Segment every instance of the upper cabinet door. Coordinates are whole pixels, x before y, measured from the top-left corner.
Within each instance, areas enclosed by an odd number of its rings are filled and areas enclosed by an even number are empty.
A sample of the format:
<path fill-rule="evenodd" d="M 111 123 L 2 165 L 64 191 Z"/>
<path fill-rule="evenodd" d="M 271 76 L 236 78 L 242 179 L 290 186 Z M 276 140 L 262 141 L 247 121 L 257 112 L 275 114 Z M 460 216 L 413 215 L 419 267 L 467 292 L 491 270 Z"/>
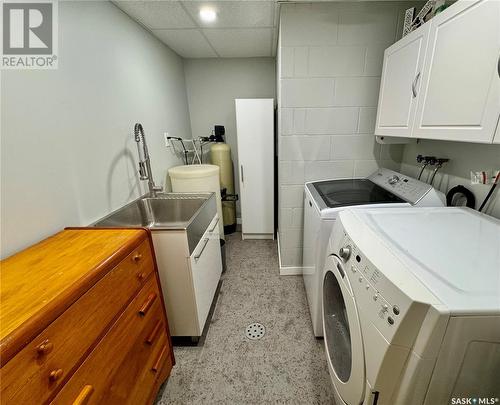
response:
<path fill-rule="evenodd" d="M 491 143 L 493 139 L 500 112 L 500 68 L 499 64 L 500 50 L 500 0 L 459 0 L 442 13 L 432 19 L 428 46 L 424 68 L 422 74 L 422 90 L 419 99 L 413 136 L 420 138 Z"/>
<path fill-rule="evenodd" d="M 384 62 L 382 74 L 375 132 L 376 135 L 397 136 L 407 137 L 411 135 L 416 110 L 419 87 L 429 32 L 431 25 L 427 24 L 410 33 L 395 44 L 385 50 L 384 57 Z"/>

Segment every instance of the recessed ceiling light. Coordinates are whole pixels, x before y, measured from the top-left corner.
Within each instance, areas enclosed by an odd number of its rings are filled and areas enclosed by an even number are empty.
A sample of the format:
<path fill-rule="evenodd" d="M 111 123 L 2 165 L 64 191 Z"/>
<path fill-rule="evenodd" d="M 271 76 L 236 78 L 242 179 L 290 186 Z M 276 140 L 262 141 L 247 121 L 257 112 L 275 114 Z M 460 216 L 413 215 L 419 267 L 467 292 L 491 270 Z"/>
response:
<path fill-rule="evenodd" d="M 199 13 L 201 20 L 205 22 L 213 22 L 216 20 L 217 16 L 217 14 L 215 10 L 211 8 L 205 7 L 206 8 L 202 8 Z"/>

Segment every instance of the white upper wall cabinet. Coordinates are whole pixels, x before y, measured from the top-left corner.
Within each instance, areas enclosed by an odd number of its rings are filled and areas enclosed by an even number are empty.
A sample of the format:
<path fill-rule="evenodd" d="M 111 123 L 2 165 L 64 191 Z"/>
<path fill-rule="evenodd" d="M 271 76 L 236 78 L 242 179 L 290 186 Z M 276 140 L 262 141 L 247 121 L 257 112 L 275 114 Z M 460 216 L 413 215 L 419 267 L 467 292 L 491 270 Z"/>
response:
<path fill-rule="evenodd" d="M 396 136 L 411 136 L 412 129 L 417 105 L 417 98 L 420 72 L 422 71 L 430 26 L 428 25 L 422 29 L 412 32 L 392 46 L 385 50 L 384 57 L 384 63 L 380 87 L 376 126 L 377 135 Z"/>
<path fill-rule="evenodd" d="M 418 103 L 414 136 L 420 138 L 437 139 L 488 143 L 492 142 L 500 111 L 500 82 L 498 61 L 500 56 L 500 1 L 496 0 L 468 1 L 460 0 L 452 6 L 449 13 L 444 12 L 431 20 L 431 30 L 425 65 L 422 73 L 423 91 Z"/>
<path fill-rule="evenodd" d="M 377 117 L 376 135 L 384 135 L 482 143 L 493 143 L 500 112 L 500 0 L 459 0 L 418 29 L 386 50 Z M 414 41 L 420 37 L 424 40 L 425 53 L 416 57 L 413 49 L 413 65 L 411 65 L 411 56 L 401 56 L 397 57 L 393 55 L 408 53 Z M 411 89 L 407 89 L 410 72 L 406 78 L 403 71 L 417 72 Z M 413 123 L 411 118 L 416 104 L 416 109 Z M 427 34 L 429 39 L 425 48 L 425 40 Z M 409 94 L 415 98 L 408 102 Z"/>

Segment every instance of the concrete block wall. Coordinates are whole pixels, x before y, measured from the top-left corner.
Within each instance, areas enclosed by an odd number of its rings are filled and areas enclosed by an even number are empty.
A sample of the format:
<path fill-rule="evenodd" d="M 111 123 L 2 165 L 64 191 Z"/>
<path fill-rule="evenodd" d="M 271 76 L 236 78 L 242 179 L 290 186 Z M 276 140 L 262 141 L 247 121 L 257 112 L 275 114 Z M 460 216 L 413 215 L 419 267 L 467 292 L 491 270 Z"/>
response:
<path fill-rule="evenodd" d="M 403 147 L 382 145 L 375 143 L 374 128 L 384 50 L 401 37 L 404 12 L 411 4 L 407 2 L 358 2 L 350 3 L 335 2 L 329 3 L 295 4 L 281 4 L 278 52 L 278 92 L 279 218 L 280 256 L 281 268 L 300 268 L 302 264 L 303 196 L 304 182 L 323 179 L 362 177 L 367 176 L 380 166 L 399 170 Z"/>

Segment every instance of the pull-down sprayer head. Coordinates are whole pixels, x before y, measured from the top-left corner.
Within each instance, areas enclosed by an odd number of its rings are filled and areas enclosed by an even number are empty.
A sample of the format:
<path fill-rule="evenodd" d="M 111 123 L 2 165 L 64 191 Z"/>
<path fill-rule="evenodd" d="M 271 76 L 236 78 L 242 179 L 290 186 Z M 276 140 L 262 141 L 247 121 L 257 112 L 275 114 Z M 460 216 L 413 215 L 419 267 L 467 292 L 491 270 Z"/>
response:
<path fill-rule="evenodd" d="M 153 197 L 157 196 L 155 192 L 162 191 L 162 186 L 156 186 L 154 182 L 146 140 L 143 128 L 140 123 L 136 123 L 134 127 L 134 138 L 137 143 L 139 159 L 139 174 L 141 180 L 148 180 L 149 193 Z M 140 144 L 142 141 L 142 154 L 141 151 Z"/>

